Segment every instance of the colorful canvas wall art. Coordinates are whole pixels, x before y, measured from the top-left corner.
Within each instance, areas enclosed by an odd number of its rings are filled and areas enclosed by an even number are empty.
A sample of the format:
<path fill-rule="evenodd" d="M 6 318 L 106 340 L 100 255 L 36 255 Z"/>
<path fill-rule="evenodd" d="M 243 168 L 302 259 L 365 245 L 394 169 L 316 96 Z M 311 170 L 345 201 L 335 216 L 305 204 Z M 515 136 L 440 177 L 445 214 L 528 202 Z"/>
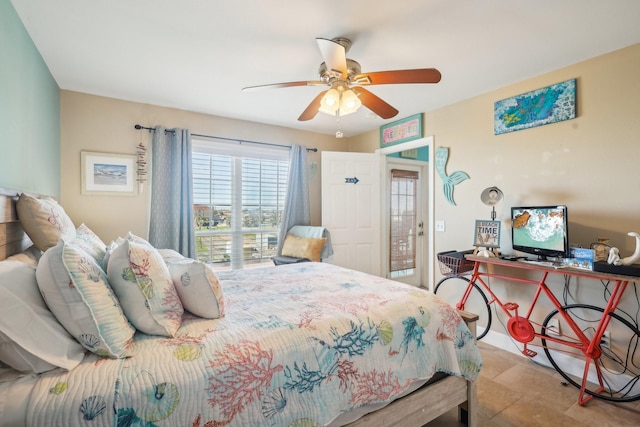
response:
<path fill-rule="evenodd" d="M 576 118 L 576 78 L 496 102 L 494 108 L 494 131 L 496 135 L 571 119 Z"/>

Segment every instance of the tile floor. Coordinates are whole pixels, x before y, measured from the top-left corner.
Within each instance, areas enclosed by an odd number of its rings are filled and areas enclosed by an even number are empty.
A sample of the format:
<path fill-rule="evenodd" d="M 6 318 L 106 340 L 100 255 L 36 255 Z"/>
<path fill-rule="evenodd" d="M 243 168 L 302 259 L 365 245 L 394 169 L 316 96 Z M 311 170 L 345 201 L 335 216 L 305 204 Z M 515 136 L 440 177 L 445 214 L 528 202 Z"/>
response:
<path fill-rule="evenodd" d="M 636 427 L 640 426 L 640 401 L 630 403 L 616 404 L 595 399 L 590 401 L 583 407 L 577 404 L 578 390 L 571 386 L 563 386 L 559 383 L 564 379 L 552 369 L 537 365 L 528 359 L 480 342 L 484 363 L 478 382 L 479 414 L 479 427 L 492 426 L 506 427 L 549 426 L 561 426 Z M 452 427 L 463 426 L 457 420 L 456 411 L 452 411 L 425 425 L 424 427 Z"/>

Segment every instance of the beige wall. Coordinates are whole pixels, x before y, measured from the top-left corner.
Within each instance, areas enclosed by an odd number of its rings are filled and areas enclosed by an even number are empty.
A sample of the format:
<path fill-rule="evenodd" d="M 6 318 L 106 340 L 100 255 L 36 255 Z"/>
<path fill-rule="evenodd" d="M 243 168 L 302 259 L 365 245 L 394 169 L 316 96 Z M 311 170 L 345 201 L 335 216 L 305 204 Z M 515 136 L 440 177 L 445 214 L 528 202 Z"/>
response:
<path fill-rule="evenodd" d="M 189 112 L 185 111 L 131 102 L 61 90 L 61 203 L 77 225 L 84 222 L 107 242 L 129 231 L 143 237 L 147 237 L 148 229 L 149 189 L 147 184 L 142 194 L 134 196 L 90 196 L 81 194 L 80 151 L 90 151 L 134 155 L 139 141 L 150 146 L 150 135 L 148 131 L 138 131 L 134 129 L 135 123 L 150 127 L 161 125 L 169 128 L 180 127 L 189 129 L 194 133 L 282 144 L 298 143 L 310 148 L 315 147 L 321 150 L 342 151 L 347 149 L 347 141 L 330 136 Z M 321 220 L 320 195 L 320 152 L 308 152 L 308 163 L 316 163 L 316 173 L 310 181 L 311 225 L 319 225 Z"/>
<path fill-rule="evenodd" d="M 630 255 L 635 247 L 635 240 L 626 234 L 631 231 L 640 232 L 640 78 L 640 45 L 636 45 L 487 93 L 425 114 L 425 135 L 434 135 L 436 147 L 449 147 L 448 173 L 458 170 L 468 173 L 470 179 L 455 187 L 454 196 L 457 206 L 450 205 L 443 196 L 441 178 L 435 177 L 435 219 L 446 220 L 446 232 L 435 234 L 436 251 L 470 248 L 473 242 L 473 227 L 476 219 L 490 219 L 490 208 L 482 204 L 479 196 L 484 188 L 495 185 L 502 189 L 506 198 L 497 208 L 498 219 L 502 221 L 501 247 L 506 252 L 511 251 L 509 215 L 511 206 L 535 204 L 567 204 L 569 209 L 570 241 L 586 246 L 600 237 L 607 237 L 620 249 L 622 256 Z M 573 78 L 577 79 L 577 119 L 496 136 L 493 132 L 493 106 L 496 101 Z M 597 281 L 572 281 L 572 291 L 580 302 L 602 304 L 602 285 Z M 372 151 L 378 147 L 378 132 L 374 131 L 350 140 L 350 151 Z M 530 291 L 519 285 L 497 284 L 502 296 L 525 305 Z M 637 303 L 629 291 L 626 302 L 632 308 Z M 561 281 L 557 280 L 555 286 L 560 289 Z M 497 330 L 505 331 L 498 325 Z"/>
<path fill-rule="evenodd" d="M 480 202 L 479 195 L 484 188 L 495 185 L 503 190 L 506 199 L 496 209 L 503 226 L 501 243 L 503 251 L 510 252 L 509 206 L 528 204 L 567 204 L 569 208 L 570 240 L 585 247 L 600 237 L 609 237 L 625 256 L 634 250 L 634 241 L 625 233 L 640 230 L 640 199 L 637 188 L 640 183 L 640 171 L 636 164 L 640 158 L 640 103 L 640 44 L 469 99 L 425 114 L 425 134 L 434 136 L 436 146 L 449 146 L 450 156 L 446 172 L 461 170 L 470 175 L 470 179 L 455 187 L 454 196 L 457 206 L 450 205 L 443 196 L 440 177 L 435 178 L 435 218 L 446 220 L 446 232 L 435 234 L 436 251 L 471 248 L 474 220 L 489 218 L 490 209 Z M 137 123 L 149 126 L 186 127 L 197 133 L 286 144 L 296 142 L 323 150 L 371 152 L 379 146 L 377 130 L 349 139 L 338 140 L 329 136 L 187 112 L 66 91 L 61 92 L 61 202 L 76 223 L 85 222 L 107 241 L 129 230 L 146 237 L 149 191 L 134 197 L 82 196 L 80 189 L 80 150 L 133 154 L 142 134 L 144 143 L 149 143 L 149 133 L 134 130 L 133 125 Z M 572 120 L 496 136 L 493 132 L 493 106 L 496 101 L 572 78 L 577 78 L 578 117 Z M 320 153 L 310 153 L 309 160 L 316 163 L 318 172 L 311 184 L 312 224 L 320 224 Z M 580 288 L 581 302 L 601 303 L 602 288 L 591 284 Z M 519 301 L 529 291 L 503 284 L 504 292 Z"/>

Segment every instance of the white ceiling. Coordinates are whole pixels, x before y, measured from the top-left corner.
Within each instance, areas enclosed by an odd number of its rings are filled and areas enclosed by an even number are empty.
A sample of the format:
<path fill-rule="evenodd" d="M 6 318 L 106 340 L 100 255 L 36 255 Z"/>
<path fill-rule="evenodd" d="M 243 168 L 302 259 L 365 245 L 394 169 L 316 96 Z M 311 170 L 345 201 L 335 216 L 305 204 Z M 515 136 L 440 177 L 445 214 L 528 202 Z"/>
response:
<path fill-rule="evenodd" d="M 355 136 L 395 120 L 434 109 L 614 50 L 640 42 L 640 0 L 375 0 L 228 0 L 10 0 L 61 89 L 330 134 L 340 131 L 346 136 Z M 321 55 L 314 38 L 348 37 L 354 42 L 347 56 L 361 63 L 363 72 L 435 67 L 443 76 L 440 84 L 368 86 L 369 90 L 400 110 L 395 118 L 384 121 L 363 107 L 356 113 L 342 118 L 339 123 L 332 117 L 319 113 L 312 121 L 300 122 L 296 119 L 323 87 L 297 87 L 241 92 L 241 87 L 292 81 L 317 80 Z"/>

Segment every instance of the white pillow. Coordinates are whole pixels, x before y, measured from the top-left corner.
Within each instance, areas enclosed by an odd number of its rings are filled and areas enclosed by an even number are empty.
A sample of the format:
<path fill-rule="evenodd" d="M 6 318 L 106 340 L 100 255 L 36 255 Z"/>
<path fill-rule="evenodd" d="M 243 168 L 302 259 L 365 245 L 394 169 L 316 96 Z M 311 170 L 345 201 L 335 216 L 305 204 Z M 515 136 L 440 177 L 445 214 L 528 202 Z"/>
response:
<path fill-rule="evenodd" d="M 12 260 L 0 261 L 0 324 L 0 360 L 18 371 L 32 373 L 39 373 L 58 367 L 71 370 L 83 360 L 85 349 L 64 329 L 47 307 L 40 293 L 36 280 L 36 269 L 34 265 Z"/>
<path fill-rule="evenodd" d="M 158 251 L 162 257 L 165 262 L 166 263 L 173 262 L 177 262 L 186 259 L 188 259 L 178 252 L 172 249 L 168 249 L 164 248 L 166 249 L 158 249 Z"/>
<path fill-rule="evenodd" d="M 224 316 L 224 304 L 222 288 L 212 268 L 208 265 L 202 262 L 187 258 L 180 260 L 168 260 L 165 258 L 174 284 L 184 308 L 190 312 L 200 317 L 212 319 Z"/>
<path fill-rule="evenodd" d="M 183 308 L 173 283 L 167 267 L 158 251 L 145 241 L 133 235 L 129 234 L 127 238 L 110 252 L 107 269 L 108 277 L 128 319 L 140 331 L 151 335 L 174 336 L 181 323 L 183 312 Z"/>
<path fill-rule="evenodd" d="M 76 237 L 73 243 L 81 248 L 95 259 L 98 264 L 102 263 L 106 253 L 106 245 L 89 227 L 82 223 L 76 230 Z"/>
<path fill-rule="evenodd" d="M 13 255 L 8 257 L 7 260 L 13 260 L 18 261 L 36 266 L 42 254 L 42 251 L 33 245 L 24 251 Z"/>
<path fill-rule="evenodd" d="M 49 249 L 42 255 L 36 271 L 38 285 L 47 304 L 58 320 L 85 348 L 101 356 L 122 358 L 128 356 L 131 343 L 135 330 L 129 323 L 112 291 L 104 272 L 90 255 L 71 243 L 61 240 L 57 245 Z"/>
<path fill-rule="evenodd" d="M 23 228 L 36 247 L 44 252 L 49 248 L 55 246 L 62 237 L 72 241 L 76 236 L 76 228 L 72 221 L 61 206 L 54 199 L 48 198 L 37 198 L 22 192 L 17 202 L 16 207 L 18 217 Z"/>

